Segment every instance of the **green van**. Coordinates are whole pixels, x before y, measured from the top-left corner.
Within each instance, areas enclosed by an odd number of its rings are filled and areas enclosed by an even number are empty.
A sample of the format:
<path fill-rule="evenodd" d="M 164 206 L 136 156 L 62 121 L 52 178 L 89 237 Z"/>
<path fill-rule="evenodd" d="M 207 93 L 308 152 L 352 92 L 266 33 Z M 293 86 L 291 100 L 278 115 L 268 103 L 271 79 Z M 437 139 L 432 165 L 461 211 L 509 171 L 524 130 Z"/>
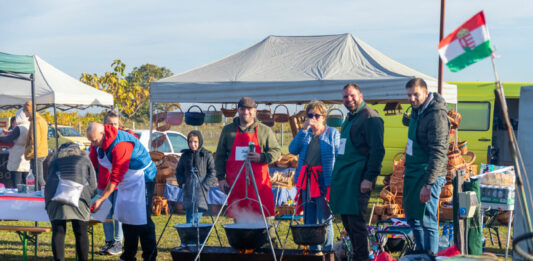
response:
<path fill-rule="evenodd" d="M 467 141 L 468 150 L 473 152 L 477 155 L 476 164 L 489 162 L 498 165 L 511 165 L 512 163 L 508 145 L 509 139 L 502 119 L 500 106 L 494 94 L 495 82 L 451 82 L 449 83 L 457 85 L 458 97 L 457 110 L 463 116 L 458 131 L 459 141 Z M 371 106 L 377 110 L 384 119 L 385 127 L 385 133 L 384 142 L 386 153 L 383 163 L 382 174 L 392 173 L 392 165 L 394 156 L 404 151 L 407 138 L 407 128 L 401 123 L 402 115 L 386 116 L 384 110 L 385 105 L 381 104 Z M 520 87 L 533 84 L 533 83 L 503 83 L 511 124 L 516 133 L 518 126 L 518 109 L 520 93 Z M 410 107 L 408 104 L 402 104 L 403 111 Z M 450 103 L 450 107 L 452 110 L 455 106 Z"/>

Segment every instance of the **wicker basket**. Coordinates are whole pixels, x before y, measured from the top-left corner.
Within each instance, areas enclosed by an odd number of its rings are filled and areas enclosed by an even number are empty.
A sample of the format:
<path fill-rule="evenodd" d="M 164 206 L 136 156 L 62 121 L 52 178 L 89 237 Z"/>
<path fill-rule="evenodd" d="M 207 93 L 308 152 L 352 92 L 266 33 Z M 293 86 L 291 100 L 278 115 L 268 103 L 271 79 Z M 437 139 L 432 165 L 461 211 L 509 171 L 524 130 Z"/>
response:
<path fill-rule="evenodd" d="M 204 122 L 205 118 L 205 114 L 198 105 L 194 105 L 190 107 L 185 114 L 185 120 L 186 124 L 193 126 L 201 126 Z M 191 109 L 195 107 L 198 108 L 199 112 L 191 112 Z"/>
<path fill-rule="evenodd" d="M 281 216 L 288 215 L 292 215 L 294 213 L 295 207 L 296 206 L 280 205 L 282 206 L 278 206 L 276 210 L 276 216 L 280 217 Z"/>
<path fill-rule="evenodd" d="M 261 120 L 262 123 L 269 127 L 273 127 L 275 124 L 275 122 L 273 118 L 267 118 L 269 119 L 265 119 Z"/>
<path fill-rule="evenodd" d="M 396 195 L 396 193 L 392 193 L 392 192 L 388 190 L 389 186 L 385 186 L 381 191 L 380 194 L 380 198 L 387 202 L 390 202 L 394 200 Z"/>
<path fill-rule="evenodd" d="M 171 168 L 164 166 L 166 167 L 160 167 L 157 169 L 156 182 L 159 183 L 166 183 L 166 179 L 174 174 Z"/>
<path fill-rule="evenodd" d="M 463 155 L 466 154 L 467 154 L 468 150 L 467 143 L 467 141 L 461 141 L 463 142 L 459 142 L 458 146 L 459 152 L 460 150 Z"/>
<path fill-rule="evenodd" d="M 510 211 L 505 211 L 501 213 L 496 217 L 496 218 L 498 222 L 502 225 L 507 225 L 509 224 L 510 216 Z"/>
<path fill-rule="evenodd" d="M 451 124 L 451 128 L 453 129 L 457 129 L 461 121 L 462 117 L 459 113 L 453 110 L 449 110 L 447 114 Z"/>
<path fill-rule="evenodd" d="M 440 196 L 441 198 L 445 198 L 452 197 L 453 195 L 453 185 L 451 184 L 447 184 L 442 187 Z"/>
<path fill-rule="evenodd" d="M 392 204 L 388 204 L 386 208 L 386 214 L 389 215 L 395 215 L 399 214 L 401 210 L 401 206 L 399 204 L 391 203 Z"/>
<path fill-rule="evenodd" d="M 184 114 L 180 107 L 178 107 L 179 111 L 180 112 L 174 111 L 176 112 L 166 112 L 166 117 L 165 122 L 169 124 L 174 126 L 178 126 L 182 124 L 184 118 Z"/>
<path fill-rule="evenodd" d="M 453 196 L 449 196 L 451 197 L 442 197 L 438 200 L 442 203 L 440 204 L 448 204 L 452 203 L 453 199 Z"/>
<path fill-rule="evenodd" d="M 235 106 L 231 109 L 225 108 L 225 106 L 229 106 L 227 104 L 223 104 L 221 109 L 220 109 L 224 117 L 234 117 L 236 115 L 237 111 L 237 107 L 234 105 Z"/>
<path fill-rule="evenodd" d="M 164 132 L 170 130 L 171 126 L 171 124 L 170 123 L 166 123 L 166 124 L 159 126 L 156 127 L 156 130 L 160 132 Z"/>
<path fill-rule="evenodd" d="M 270 108 L 269 109 L 257 110 L 256 115 L 256 116 L 259 120 L 263 122 L 263 121 L 268 120 L 272 118 L 272 114 Z"/>
<path fill-rule="evenodd" d="M 387 205 L 377 204 L 376 206 L 375 204 L 374 210 L 374 214 L 380 216 L 385 214 L 386 212 Z"/>
<path fill-rule="evenodd" d="M 439 208 L 439 218 L 441 221 L 447 219 L 453 219 L 453 207 L 450 207 L 441 205 Z"/>
<path fill-rule="evenodd" d="M 156 183 L 154 189 L 154 196 L 163 196 L 165 187 L 166 185 L 166 183 Z"/>
<path fill-rule="evenodd" d="M 389 190 L 393 193 L 397 194 L 399 193 L 403 193 L 404 182 L 403 177 L 399 177 L 392 175 L 390 181 Z"/>
<path fill-rule="evenodd" d="M 221 123 L 222 121 L 222 112 L 216 110 L 216 108 L 212 105 L 210 105 L 205 113 L 204 123 Z M 210 109 L 212 108 L 213 110 L 211 111 Z"/>
<path fill-rule="evenodd" d="M 275 122 L 288 122 L 290 117 L 288 108 L 284 105 L 282 104 L 278 104 L 274 109 L 273 118 Z M 281 113 L 277 112 L 278 107 L 280 107 L 280 106 L 285 108 L 286 112 L 287 113 Z"/>
<path fill-rule="evenodd" d="M 448 153 L 448 169 L 457 168 L 455 167 L 465 163 L 464 159 L 462 156 L 460 151 L 459 150 L 455 150 L 452 152 Z"/>
<path fill-rule="evenodd" d="M 393 168 L 399 166 L 403 167 L 405 163 L 405 153 L 403 152 L 398 152 L 393 158 Z"/>
<path fill-rule="evenodd" d="M 298 166 L 298 158 L 296 157 L 291 157 L 291 159 L 289 161 L 289 167 L 292 168 L 297 168 Z"/>
<path fill-rule="evenodd" d="M 156 162 L 157 161 L 161 161 L 165 155 L 164 154 L 163 152 L 156 151 L 153 151 L 149 152 L 149 153 L 151 157 L 152 161 Z"/>
<path fill-rule="evenodd" d="M 327 113 L 326 119 L 326 123 L 328 126 L 335 127 L 341 127 L 344 121 L 344 116 L 343 112 L 340 109 L 336 108 L 332 108 L 334 109 L 330 109 Z M 342 114 L 339 115 L 335 114 L 336 115 L 331 114 L 332 111 L 338 111 Z"/>

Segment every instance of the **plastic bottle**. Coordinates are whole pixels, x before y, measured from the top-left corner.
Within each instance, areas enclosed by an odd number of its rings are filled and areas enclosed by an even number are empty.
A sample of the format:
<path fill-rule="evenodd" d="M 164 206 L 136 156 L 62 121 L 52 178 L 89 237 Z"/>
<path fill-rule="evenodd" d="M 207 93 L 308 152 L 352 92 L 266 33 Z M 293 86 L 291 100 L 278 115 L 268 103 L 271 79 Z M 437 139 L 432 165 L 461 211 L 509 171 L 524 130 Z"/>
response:
<path fill-rule="evenodd" d="M 447 226 L 444 226 L 443 228 L 443 232 L 439 240 L 439 251 L 443 250 L 449 247 L 448 230 Z"/>
<path fill-rule="evenodd" d="M 28 175 L 26 178 L 26 182 L 27 192 L 30 193 L 35 191 L 35 178 L 33 174 L 31 168 Z"/>

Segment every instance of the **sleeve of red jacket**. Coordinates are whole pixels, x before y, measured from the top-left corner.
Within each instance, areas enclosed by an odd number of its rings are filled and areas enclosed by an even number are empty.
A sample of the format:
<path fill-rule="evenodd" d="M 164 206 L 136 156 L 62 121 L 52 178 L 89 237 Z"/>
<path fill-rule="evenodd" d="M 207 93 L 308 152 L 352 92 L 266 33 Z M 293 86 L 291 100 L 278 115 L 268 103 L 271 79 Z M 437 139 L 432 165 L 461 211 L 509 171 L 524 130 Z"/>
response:
<path fill-rule="evenodd" d="M 96 150 L 94 146 L 91 146 L 90 149 L 89 157 L 92 163 L 93 167 L 95 170 L 97 169 L 99 165 L 98 158 Z"/>
<path fill-rule="evenodd" d="M 113 148 L 112 153 L 112 170 L 110 176 L 110 180 L 113 184 L 118 185 L 123 179 L 125 174 L 128 170 L 130 160 L 133 149 L 133 144 L 129 142 L 120 142 Z"/>

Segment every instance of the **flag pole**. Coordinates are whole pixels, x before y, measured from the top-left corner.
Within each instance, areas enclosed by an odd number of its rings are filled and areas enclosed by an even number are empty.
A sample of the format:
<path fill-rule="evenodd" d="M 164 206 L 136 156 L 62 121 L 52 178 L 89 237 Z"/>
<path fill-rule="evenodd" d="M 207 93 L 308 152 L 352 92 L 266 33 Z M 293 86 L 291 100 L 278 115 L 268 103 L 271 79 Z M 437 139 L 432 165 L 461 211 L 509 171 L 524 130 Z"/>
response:
<path fill-rule="evenodd" d="M 501 110 L 502 118 L 504 119 L 507 130 L 511 144 L 510 149 L 511 155 L 513 159 L 513 163 L 515 171 L 516 183 L 517 190 L 519 195 L 520 202 L 524 211 L 524 219 L 527 223 L 528 231 L 533 233 L 533 226 L 530 218 L 530 213 L 526 198 L 522 176 L 522 169 L 524 174 L 526 185 L 530 188 L 528 179 L 527 174 L 517 142 L 514 133 L 513 128 L 510 122 L 507 103 L 505 97 L 504 90 L 500 81 L 499 80 L 495 65 L 494 52 L 491 55 L 491 60 L 496 83 L 495 93 L 500 101 Z M 531 193 L 529 196 L 530 202 L 533 202 L 531 199 Z"/>
<path fill-rule="evenodd" d="M 440 25 L 439 42 L 443 40 L 444 34 L 444 27 L 445 7 L 445 0 L 441 0 L 440 17 Z M 442 59 L 439 54 L 438 73 L 438 92 L 442 97 L 443 93 L 442 89 L 443 75 L 442 77 L 443 71 L 443 64 Z"/>

